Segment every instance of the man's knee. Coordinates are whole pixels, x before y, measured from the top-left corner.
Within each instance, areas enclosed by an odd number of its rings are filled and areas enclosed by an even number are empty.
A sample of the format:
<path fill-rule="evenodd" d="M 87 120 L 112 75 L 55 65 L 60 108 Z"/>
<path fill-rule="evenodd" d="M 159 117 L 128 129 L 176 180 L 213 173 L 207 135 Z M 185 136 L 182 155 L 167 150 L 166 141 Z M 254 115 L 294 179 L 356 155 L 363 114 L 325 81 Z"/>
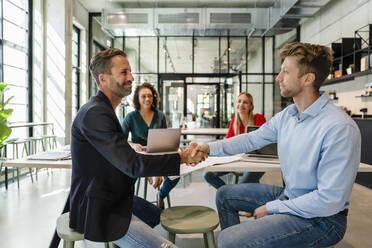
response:
<path fill-rule="evenodd" d="M 218 189 L 216 193 L 216 203 L 217 205 L 222 204 L 225 200 L 226 196 L 230 195 L 229 194 L 230 189 L 229 189 L 231 185 L 224 185 L 219 188 Z"/>
<path fill-rule="evenodd" d="M 229 248 L 234 247 L 234 239 L 230 232 L 226 229 L 224 229 L 219 233 L 218 240 L 218 247 L 221 248 Z"/>

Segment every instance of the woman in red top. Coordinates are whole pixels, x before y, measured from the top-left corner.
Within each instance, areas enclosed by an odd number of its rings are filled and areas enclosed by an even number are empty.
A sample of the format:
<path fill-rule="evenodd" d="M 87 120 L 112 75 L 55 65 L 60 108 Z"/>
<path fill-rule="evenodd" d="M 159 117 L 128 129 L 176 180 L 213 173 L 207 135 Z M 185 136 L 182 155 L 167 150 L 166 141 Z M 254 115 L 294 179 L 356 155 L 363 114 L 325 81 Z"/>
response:
<path fill-rule="evenodd" d="M 241 92 L 238 97 L 236 104 L 236 111 L 235 116 L 230 123 L 228 132 L 225 138 L 229 138 L 246 132 L 246 126 L 259 126 L 263 125 L 266 121 L 265 117 L 260 114 L 253 114 L 254 105 L 253 104 L 253 98 L 250 93 L 245 92 Z M 230 172 L 208 172 L 204 174 L 205 180 L 211 185 L 217 189 L 226 184 L 220 177 L 229 173 Z M 244 172 L 242 177 L 239 183 L 259 183 L 259 179 L 263 176 L 264 172 Z"/>

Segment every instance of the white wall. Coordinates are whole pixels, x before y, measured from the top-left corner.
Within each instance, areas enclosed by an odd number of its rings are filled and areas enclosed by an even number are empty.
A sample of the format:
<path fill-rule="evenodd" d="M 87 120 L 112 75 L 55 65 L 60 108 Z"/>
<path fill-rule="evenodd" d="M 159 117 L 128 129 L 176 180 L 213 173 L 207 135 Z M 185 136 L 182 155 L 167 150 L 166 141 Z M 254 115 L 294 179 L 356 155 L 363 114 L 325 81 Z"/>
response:
<path fill-rule="evenodd" d="M 88 60 L 87 56 L 88 46 L 87 42 L 88 38 L 88 11 L 78 1 L 68 0 L 61 1 L 47 0 L 33 0 L 33 58 L 34 62 L 33 69 L 33 80 L 34 94 L 33 98 L 34 114 L 33 118 L 35 122 L 54 122 L 54 132 L 57 136 L 57 141 L 62 144 L 68 144 L 70 139 L 70 131 L 73 118 L 72 111 L 72 23 L 81 29 L 81 73 L 80 78 L 81 82 L 80 97 L 81 95 L 80 103 L 82 104 L 86 102 L 88 98 Z M 47 129 L 43 131 L 51 131 Z"/>
<path fill-rule="evenodd" d="M 368 24 L 372 23 L 372 0 L 339 0 L 331 2 L 317 13 L 315 17 L 304 22 L 301 28 L 301 41 L 304 42 L 315 43 L 324 45 L 328 45 L 338 39 L 345 37 L 354 37 L 354 31 Z M 358 77 L 353 81 L 349 81 L 332 85 L 321 87 L 321 90 L 332 91 L 336 91 L 339 100 L 333 102 L 337 105 L 346 107 L 354 112 L 352 113 L 360 114 L 359 110 L 364 107 L 368 107 L 368 114 L 372 114 L 372 101 L 371 97 L 367 98 L 356 98 L 355 96 L 360 95 L 362 92 L 365 84 L 372 81 L 372 75 L 367 75 L 369 76 Z"/>

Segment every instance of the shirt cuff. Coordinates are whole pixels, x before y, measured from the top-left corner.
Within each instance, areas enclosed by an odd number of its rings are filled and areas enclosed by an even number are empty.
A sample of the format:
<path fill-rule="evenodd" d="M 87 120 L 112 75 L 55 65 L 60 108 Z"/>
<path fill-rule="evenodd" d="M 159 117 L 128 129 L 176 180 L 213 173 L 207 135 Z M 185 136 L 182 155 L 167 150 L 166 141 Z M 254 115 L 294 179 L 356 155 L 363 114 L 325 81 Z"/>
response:
<path fill-rule="evenodd" d="M 273 200 L 275 201 L 271 201 L 266 203 L 266 207 L 268 214 L 275 214 L 279 213 L 279 205 L 281 201 L 279 200 Z"/>
<path fill-rule="evenodd" d="M 218 146 L 216 143 L 217 142 L 211 142 L 213 143 L 208 143 L 210 151 L 209 154 L 211 156 L 215 156 L 217 154 Z"/>

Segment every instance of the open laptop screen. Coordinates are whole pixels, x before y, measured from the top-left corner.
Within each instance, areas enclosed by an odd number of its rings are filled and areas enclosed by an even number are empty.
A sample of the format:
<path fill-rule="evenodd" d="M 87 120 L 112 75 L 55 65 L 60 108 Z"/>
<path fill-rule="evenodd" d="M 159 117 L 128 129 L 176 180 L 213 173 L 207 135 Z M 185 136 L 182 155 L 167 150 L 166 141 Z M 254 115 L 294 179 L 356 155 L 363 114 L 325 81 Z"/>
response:
<path fill-rule="evenodd" d="M 274 143 L 267 145 L 259 149 L 249 152 L 247 153 L 250 154 L 260 156 L 278 157 L 277 148 L 277 143 Z M 246 131 L 248 133 L 256 130 L 260 128 L 259 126 L 247 126 Z"/>
<path fill-rule="evenodd" d="M 146 152 L 149 153 L 153 153 L 168 152 L 177 151 L 179 148 L 180 141 L 181 129 L 177 128 L 172 128 L 164 129 L 166 128 L 162 129 L 149 129 L 148 133 L 147 146 Z"/>

